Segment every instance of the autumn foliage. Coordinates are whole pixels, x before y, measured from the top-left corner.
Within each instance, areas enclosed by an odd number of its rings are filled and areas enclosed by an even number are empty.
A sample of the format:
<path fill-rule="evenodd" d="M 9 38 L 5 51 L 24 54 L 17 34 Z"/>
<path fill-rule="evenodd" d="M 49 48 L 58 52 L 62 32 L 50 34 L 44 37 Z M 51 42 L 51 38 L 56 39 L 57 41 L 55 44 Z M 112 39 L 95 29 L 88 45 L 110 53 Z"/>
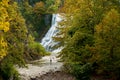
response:
<path fill-rule="evenodd" d="M 120 2 L 119 0 L 64 0 L 64 4 L 60 10 L 61 14 L 65 18 L 60 25 L 65 26 L 60 29 L 62 35 L 65 35 L 62 37 L 64 38 L 60 40 L 64 47 L 60 55 L 65 63 L 64 67 L 65 67 L 66 72 L 68 72 L 76 76 L 78 80 L 93 80 L 96 76 L 100 76 L 96 79 L 99 80 L 100 77 L 100 80 L 106 79 L 109 80 L 118 80 L 120 77 L 119 75 L 120 73 L 120 47 Z"/>

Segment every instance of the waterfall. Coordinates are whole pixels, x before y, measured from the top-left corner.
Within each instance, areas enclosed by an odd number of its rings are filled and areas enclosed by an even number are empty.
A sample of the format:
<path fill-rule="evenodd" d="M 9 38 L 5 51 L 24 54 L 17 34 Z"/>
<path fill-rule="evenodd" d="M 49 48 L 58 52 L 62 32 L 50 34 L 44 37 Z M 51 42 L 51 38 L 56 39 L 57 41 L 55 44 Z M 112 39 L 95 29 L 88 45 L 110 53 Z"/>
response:
<path fill-rule="evenodd" d="M 55 37 L 58 32 L 59 32 L 57 28 L 58 26 L 58 21 L 59 23 L 62 19 L 59 14 L 53 14 L 52 17 L 52 22 L 51 27 L 43 38 L 41 42 L 41 43 L 45 48 L 47 51 L 53 51 L 52 47 L 56 45 L 58 43 L 56 42 L 51 38 L 54 37 Z"/>
<path fill-rule="evenodd" d="M 50 28 L 46 34 L 41 41 L 41 43 L 43 46 L 44 47 L 45 47 L 47 51 L 51 52 L 51 55 L 49 55 L 42 57 L 42 59 L 35 61 L 35 64 L 37 63 L 37 65 L 32 64 L 27 64 L 28 66 L 28 68 L 22 68 L 16 67 L 20 75 L 21 79 L 22 80 L 30 80 L 34 79 L 36 80 L 36 77 L 39 76 L 40 76 L 49 72 L 52 70 L 53 72 L 58 71 L 60 71 L 63 64 L 62 62 L 58 62 L 59 59 L 61 59 L 57 57 L 59 51 L 61 51 L 61 48 L 60 48 L 53 50 L 52 47 L 57 44 L 52 38 L 52 37 L 56 36 L 56 34 L 60 31 L 57 29 L 58 25 L 58 21 L 59 23 L 62 19 L 60 15 L 58 14 L 53 14 L 52 19 L 51 27 Z"/>

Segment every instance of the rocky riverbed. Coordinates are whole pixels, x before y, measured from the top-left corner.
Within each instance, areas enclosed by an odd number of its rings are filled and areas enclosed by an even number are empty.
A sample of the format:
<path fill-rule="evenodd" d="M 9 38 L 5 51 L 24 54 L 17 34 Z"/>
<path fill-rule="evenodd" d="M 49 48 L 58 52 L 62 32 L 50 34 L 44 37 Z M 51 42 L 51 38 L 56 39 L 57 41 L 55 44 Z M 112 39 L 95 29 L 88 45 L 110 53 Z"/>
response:
<path fill-rule="evenodd" d="M 33 77 L 33 79 L 38 76 L 40 76 L 52 71 L 53 72 L 60 71 L 63 64 L 60 62 L 58 62 L 59 58 L 56 58 L 55 54 L 54 56 L 52 55 L 48 56 L 46 56 L 39 60 L 32 62 L 30 63 L 32 64 L 27 64 L 28 68 L 18 68 L 17 66 L 17 69 L 20 74 L 21 80 L 31 80 Z"/>
<path fill-rule="evenodd" d="M 27 64 L 28 68 L 18 68 L 17 66 L 17 69 L 20 74 L 21 80 L 74 80 L 76 79 L 72 76 L 61 71 L 61 70 L 63 63 L 57 61 L 60 59 L 55 57 L 56 56 L 50 55 L 52 56 L 46 56 L 39 60 L 31 62 L 31 64 Z M 50 62 L 50 59 L 52 59 L 52 62 Z"/>
<path fill-rule="evenodd" d="M 75 80 L 75 76 L 74 78 L 72 75 L 59 71 L 55 71 L 57 72 L 49 72 L 45 74 L 40 76 L 36 76 L 35 78 L 31 78 L 31 80 Z"/>

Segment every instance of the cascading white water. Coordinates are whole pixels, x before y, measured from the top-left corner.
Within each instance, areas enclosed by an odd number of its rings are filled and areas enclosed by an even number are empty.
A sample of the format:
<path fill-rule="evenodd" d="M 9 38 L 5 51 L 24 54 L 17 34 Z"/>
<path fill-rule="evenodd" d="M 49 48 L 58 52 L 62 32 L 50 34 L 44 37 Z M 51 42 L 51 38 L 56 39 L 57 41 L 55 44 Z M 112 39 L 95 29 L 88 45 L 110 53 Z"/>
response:
<path fill-rule="evenodd" d="M 55 35 L 59 32 L 57 28 L 58 24 L 58 21 L 59 23 L 62 19 L 59 14 L 53 14 L 52 18 L 52 22 L 51 27 L 46 34 L 45 37 L 44 36 L 41 42 L 41 43 L 45 48 L 47 51 L 52 51 L 52 47 L 56 44 L 58 44 L 51 38 L 55 36 L 57 36 Z"/>
<path fill-rule="evenodd" d="M 52 20 L 52 24 L 51 27 L 43 38 L 41 42 L 41 44 L 45 47 L 47 51 L 51 52 L 51 55 L 49 56 L 45 56 L 41 58 L 43 59 L 37 60 L 37 63 L 41 62 L 40 63 L 40 65 L 38 65 L 28 64 L 28 68 L 18 68 L 17 66 L 17 69 L 20 74 L 21 80 L 31 80 L 31 78 L 35 79 L 36 76 L 40 76 L 47 73 L 47 72 L 52 71 L 59 71 L 63 64 L 60 62 L 58 62 L 59 58 L 55 57 L 59 54 L 55 54 L 57 53 L 62 50 L 60 49 L 62 48 L 55 49 L 57 50 L 52 50 L 52 47 L 57 44 L 52 38 L 52 37 L 57 36 L 55 35 L 59 32 L 57 28 L 58 26 L 58 21 L 59 23 L 62 19 L 60 15 L 58 14 L 53 14 Z M 50 60 L 52 60 L 52 64 L 51 62 Z M 35 62 L 36 64 L 36 61 Z"/>

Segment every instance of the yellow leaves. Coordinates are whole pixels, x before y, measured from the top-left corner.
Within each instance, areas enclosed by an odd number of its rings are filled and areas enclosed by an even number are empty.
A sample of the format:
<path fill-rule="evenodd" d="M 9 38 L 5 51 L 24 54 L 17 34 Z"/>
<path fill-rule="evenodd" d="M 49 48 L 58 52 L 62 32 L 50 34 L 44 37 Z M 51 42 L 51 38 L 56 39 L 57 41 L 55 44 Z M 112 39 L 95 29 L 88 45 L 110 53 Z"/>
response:
<path fill-rule="evenodd" d="M 111 10 L 106 13 L 108 14 L 105 14 L 103 18 L 99 24 L 95 27 L 96 29 L 96 41 L 95 45 L 97 50 L 96 54 L 101 56 L 99 59 L 99 61 L 103 60 L 107 60 L 106 57 L 110 58 L 110 59 L 114 56 L 119 53 L 119 51 L 117 54 L 117 50 L 118 51 L 120 50 L 118 49 L 120 44 L 119 45 L 120 41 L 119 43 L 120 39 L 120 14 L 116 11 L 118 10 L 112 9 Z M 114 46 L 114 50 L 113 48 Z"/>
<path fill-rule="evenodd" d="M 116 24 L 119 24 L 120 21 L 120 16 L 119 13 L 115 9 L 111 9 L 111 11 L 110 12 L 109 11 L 105 18 L 103 19 L 103 22 L 104 24 L 115 25 L 113 27 L 118 26 Z M 115 23 L 117 23 L 115 24 Z"/>
<path fill-rule="evenodd" d="M 43 2 L 41 1 L 37 3 L 36 3 L 34 7 L 34 12 L 39 14 L 43 14 L 45 11 L 45 6 Z"/>
<path fill-rule="evenodd" d="M 44 7 L 44 3 L 43 2 L 39 2 L 38 4 L 37 2 L 35 6 L 38 7 Z"/>
<path fill-rule="evenodd" d="M 34 9 L 34 10 L 38 10 L 40 8 L 45 8 L 45 6 L 43 2 L 41 0 L 40 2 L 35 4 Z"/>
<path fill-rule="evenodd" d="M 0 3 L 0 30 L 4 30 L 2 31 L 7 32 L 9 29 L 9 22 L 7 21 L 9 21 L 8 17 L 9 19 L 8 13 L 6 7 L 8 7 L 8 0 L 2 0 Z"/>
<path fill-rule="evenodd" d="M 0 39 L 0 44 L 1 44 L 4 49 L 7 45 L 4 41 L 4 40 L 2 36 Z"/>
<path fill-rule="evenodd" d="M 5 57 L 7 53 L 7 44 L 4 39 L 3 37 L 4 32 L 8 32 L 7 31 L 9 30 L 9 24 L 10 26 L 9 20 L 9 16 L 7 11 L 7 7 L 9 7 L 9 3 L 8 5 L 9 0 L 2 0 L 0 3 L 0 60 L 3 59 L 4 55 Z M 5 31 L 3 32 L 1 31 Z"/>
<path fill-rule="evenodd" d="M 55 2 L 58 6 L 59 4 L 60 6 L 61 0 L 55 0 Z"/>
<path fill-rule="evenodd" d="M 104 25 L 100 24 L 95 27 L 96 33 L 99 33 L 103 31 L 103 26 Z"/>
<path fill-rule="evenodd" d="M 2 2 L 0 2 L 0 4 L 2 4 L 4 6 L 8 7 L 8 4 L 9 0 L 2 0 Z"/>
<path fill-rule="evenodd" d="M 7 32 L 9 29 L 9 24 L 10 26 L 9 22 L 0 22 L 0 30 L 4 30 L 2 31 Z"/>
<path fill-rule="evenodd" d="M 0 33 L 0 61 L 5 55 L 6 57 L 7 51 L 6 50 L 7 44 L 4 40 L 2 36 L 1 35 Z"/>
<path fill-rule="evenodd" d="M 105 34 L 110 33 L 115 30 L 118 30 L 116 29 L 120 27 L 120 16 L 118 12 L 114 9 L 111 9 L 107 14 L 106 16 L 105 14 L 105 16 L 102 21 L 102 22 L 98 24 L 95 28 L 97 33 L 99 33 L 100 35 L 101 32 Z"/>
<path fill-rule="evenodd" d="M 0 7 L 0 20 L 4 19 L 5 20 L 8 16 L 8 14 L 5 7 L 1 6 Z"/>
<path fill-rule="evenodd" d="M 83 5 L 81 5 L 85 3 L 85 1 L 81 0 L 65 0 L 64 3 L 63 9 L 66 13 L 70 13 L 75 11 L 77 8 L 77 10 L 81 8 Z"/>
<path fill-rule="evenodd" d="M 3 49 L 1 49 L 0 53 L 3 53 L 1 54 L 0 55 L 0 60 L 3 59 L 4 56 L 6 56 L 6 51 Z"/>

